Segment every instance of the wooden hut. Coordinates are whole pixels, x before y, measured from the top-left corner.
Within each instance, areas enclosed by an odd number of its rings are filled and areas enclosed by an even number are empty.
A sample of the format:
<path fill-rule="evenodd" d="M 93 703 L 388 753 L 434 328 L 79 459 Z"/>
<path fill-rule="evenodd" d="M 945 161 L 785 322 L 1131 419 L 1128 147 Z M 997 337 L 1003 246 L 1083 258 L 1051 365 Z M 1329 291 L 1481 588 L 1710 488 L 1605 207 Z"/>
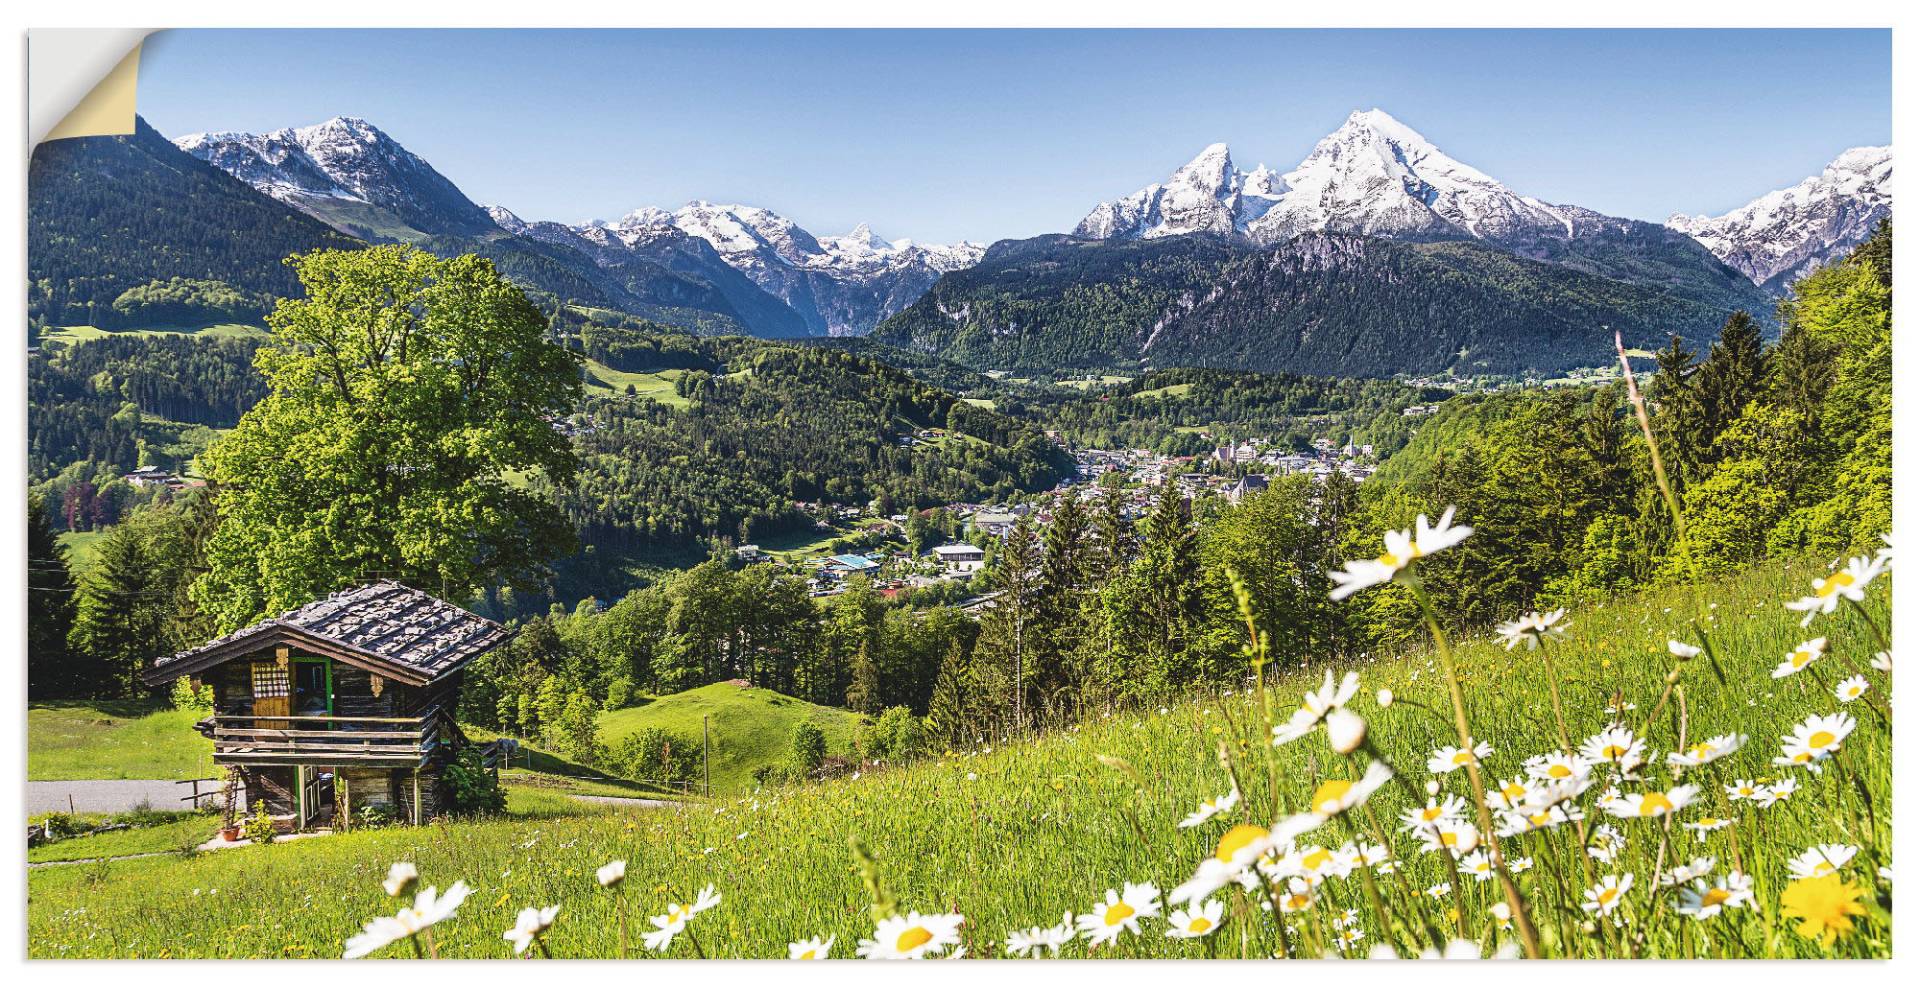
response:
<path fill-rule="evenodd" d="M 510 633 L 500 625 L 433 596 L 388 580 L 346 590 L 156 662 L 142 677 L 156 687 L 184 675 L 212 688 L 214 713 L 195 726 L 213 741 L 215 763 L 229 767 L 229 780 L 244 784 L 246 804 L 262 801 L 283 828 L 298 830 L 350 819 L 366 806 L 383 806 L 398 818 L 418 823 L 431 818 L 443 802 L 442 773 L 467 741 L 454 718 L 465 664 L 504 642 Z M 491 747 L 482 748 L 491 767 Z"/>

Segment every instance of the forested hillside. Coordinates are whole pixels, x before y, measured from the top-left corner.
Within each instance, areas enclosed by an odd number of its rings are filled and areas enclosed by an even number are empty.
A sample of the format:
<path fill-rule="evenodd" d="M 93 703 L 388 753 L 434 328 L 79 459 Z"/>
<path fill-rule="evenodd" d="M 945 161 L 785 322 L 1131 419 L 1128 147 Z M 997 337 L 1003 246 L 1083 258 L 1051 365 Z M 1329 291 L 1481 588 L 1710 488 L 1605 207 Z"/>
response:
<path fill-rule="evenodd" d="M 1344 234 L 1307 234 L 1270 249 L 1251 249 L 1206 236 L 1120 242 L 1051 237 L 995 245 L 979 266 L 943 277 L 918 303 L 875 330 L 881 341 L 983 367 L 1064 369 L 1199 366 L 1353 376 L 1383 376 L 1451 370 L 1465 374 L 1549 371 L 1607 363 L 1614 328 L 1636 345 L 1663 339 L 1670 330 L 1695 339 L 1711 331 L 1728 313 L 1654 289 L 1522 258 L 1470 242 L 1402 243 Z"/>
<path fill-rule="evenodd" d="M 175 148 L 168 140 L 138 118 L 133 135 L 49 141 L 37 146 L 28 173 L 29 320 L 42 325 L 136 326 L 234 320 L 257 321 L 271 306 L 271 298 L 297 291 L 298 281 L 282 261 L 288 254 L 317 248 L 348 246 L 358 243 L 314 219 L 263 196 L 245 184 Z M 178 278 L 224 285 L 243 300 L 188 310 L 146 311 L 144 306 L 115 305 L 127 293 L 167 294 L 161 287 Z"/>
<path fill-rule="evenodd" d="M 961 500 L 995 499 L 1051 486 L 1071 469 L 1063 453 L 1032 426 L 970 405 L 899 371 L 843 352 L 730 339 L 691 345 L 685 340 L 667 344 L 671 364 L 696 367 L 676 380 L 675 391 L 687 406 L 612 398 L 592 401 L 583 411 L 578 442 L 585 466 L 578 487 L 561 495 L 569 513 L 591 542 L 615 545 L 722 535 L 746 541 L 809 521 L 793 508 L 796 500 L 860 505 L 879 501 L 882 515 Z M 646 369 L 647 351 L 637 344 L 620 346 L 621 369 Z M 921 441 L 915 434 L 935 428 L 946 434 Z M 589 348 L 613 347 L 589 333 Z"/>

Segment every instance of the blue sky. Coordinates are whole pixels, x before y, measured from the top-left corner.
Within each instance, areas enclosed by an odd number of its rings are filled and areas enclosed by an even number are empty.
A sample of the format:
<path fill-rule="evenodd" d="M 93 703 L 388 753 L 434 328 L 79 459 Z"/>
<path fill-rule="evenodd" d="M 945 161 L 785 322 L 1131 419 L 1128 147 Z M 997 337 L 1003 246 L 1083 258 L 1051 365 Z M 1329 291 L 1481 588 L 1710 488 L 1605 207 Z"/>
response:
<path fill-rule="evenodd" d="M 1890 31 L 1260 31 L 174 31 L 149 39 L 140 71 L 140 113 L 167 136 L 205 130 L 267 131 L 343 115 L 366 118 L 430 162 L 478 202 L 503 204 L 528 219 L 610 218 L 645 204 L 673 208 L 693 198 L 766 205 L 824 236 L 866 221 L 887 238 L 985 241 L 1069 229 L 1093 205 L 1162 178 L 1213 140 L 1229 142 L 1238 165 L 1290 169 L 1352 110 L 1380 106 L 1454 156 L 1528 195 L 1656 221 L 1675 211 L 1718 213 L 1813 173 L 1845 147 L 1891 142 Z"/>

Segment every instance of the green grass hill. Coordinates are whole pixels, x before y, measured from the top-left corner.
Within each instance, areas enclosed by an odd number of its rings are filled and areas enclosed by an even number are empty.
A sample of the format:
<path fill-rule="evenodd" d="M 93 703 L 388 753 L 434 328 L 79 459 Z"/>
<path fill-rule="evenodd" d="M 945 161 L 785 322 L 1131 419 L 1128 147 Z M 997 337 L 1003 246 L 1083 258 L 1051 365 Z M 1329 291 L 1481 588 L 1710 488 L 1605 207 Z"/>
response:
<path fill-rule="evenodd" d="M 848 754 L 859 717 L 848 711 L 819 706 L 763 688 L 744 687 L 722 682 L 659 698 L 644 704 L 607 712 L 600 719 L 600 740 L 610 746 L 623 737 L 654 727 L 698 744 L 706 717 L 712 740 L 711 763 L 713 792 L 717 795 L 738 793 L 753 787 L 753 771 L 759 767 L 786 763 L 794 727 L 802 721 L 813 721 L 826 734 L 829 754 Z"/>

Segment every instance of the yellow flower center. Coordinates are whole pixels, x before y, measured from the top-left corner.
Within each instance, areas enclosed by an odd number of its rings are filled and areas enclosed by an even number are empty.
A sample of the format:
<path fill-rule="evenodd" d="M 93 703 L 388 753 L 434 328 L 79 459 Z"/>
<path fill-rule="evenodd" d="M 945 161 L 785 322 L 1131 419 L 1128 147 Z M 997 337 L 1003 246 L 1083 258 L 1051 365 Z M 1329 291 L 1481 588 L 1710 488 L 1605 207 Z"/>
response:
<path fill-rule="evenodd" d="M 1303 868 L 1310 871 L 1316 871 L 1332 860 L 1332 854 L 1327 849 L 1321 848 L 1303 858 L 1302 863 Z"/>
<path fill-rule="evenodd" d="M 815 958 L 816 950 L 810 949 L 799 954 L 798 958 L 802 960 L 810 960 Z"/>
<path fill-rule="evenodd" d="M 1845 571 L 1834 573 L 1823 579 L 1816 588 L 1816 595 L 1823 597 L 1830 596 L 1842 589 L 1853 584 L 1855 580 L 1851 574 Z"/>
<path fill-rule="evenodd" d="M 1471 751 L 1467 750 L 1462 750 L 1455 753 L 1452 759 L 1452 763 L 1456 765 L 1464 765 L 1473 761 L 1473 755 Z"/>
<path fill-rule="evenodd" d="M 1504 796 L 1510 799 L 1517 799 L 1526 794 L 1526 787 L 1516 781 L 1508 783 L 1502 787 L 1501 791 Z"/>
<path fill-rule="evenodd" d="M 1718 826 L 1721 821 L 1716 817 L 1704 817 L 1695 824 L 1702 828 L 1712 828 Z"/>
<path fill-rule="evenodd" d="M 1573 773 L 1570 767 L 1557 763 L 1550 766 L 1547 772 L 1549 777 L 1560 779 L 1571 777 Z"/>
<path fill-rule="evenodd" d="M 1431 822 L 1439 818 L 1444 814 L 1444 810 L 1438 806 L 1431 805 L 1422 810 L 1421 817 L 1423 822 Z"/>
<path fill-rule="evenodd" d="M 1230 863 L 1238 852 L 1267 835 L 1267 830 L 1251 824 L 1239 824 L 1227 831 L 1221 838 L 1214 857 L 1224 863 Z"/>
<path fill-rule="evenodd" d="M 1529 816 L 1529 821 L 1533 826 L 1538 827 L 1548 824 L 1551 820 L 1550 812 L 1543 811 Z"/>
<path fill-rule="evenodd" d="M 1353 787 L 1353 782 L 1346 780 L 1331 780 L 1321 784 L 1312 797 L 1311 804 L 1315 810 L 1325 814 L 1330 814 L 1338 809 L 1339 803 Z"/>
<path fill-rule="evenodd" d="M 1672 811 L 1674 807 L 1671 801 L 1662 793 L 1655 792 L 1646 794 L 1642 797 L 1639 807 L 1639 815 L 1644 816 L 1653 816 Z"/>
<path fill-rule="evenodd" d="M 1823 730 L 1813 733 L 1809 738 L 1809 747 L 1824 748 L 1834 743 L 1836 739 L 1835 735 L 1828 731 Z"/>
<path fill-rule="evenodd" d="M 1694 745 L 1688 750 L 1693 758 L 1698 759 L 1703 758 L 1712 753 L 1715 748 L 1709 743 L 1702 742 Z"/>
<path fill-rule="evenodd" d="M 1701 907 L 1711 907 L 1724 904 L 1731 896 L 1730 892 L 1723 888 L 1714 888 L 1701 897 Z"/>
<path fill-rule="evenodd" d="M 1812 872 L 1814 876 L 1823 876 L 1832 872 L 1836 869 L 1830 861 L 1823 860 L 1814 867 Z"/>
<path fill-rule="evenodd" d="M 1309 897 L 1303 893 L 1297 893 L 1285 898 L 1286 907 L 1290 910 L 1301 910 L 1307 907 L 1310 903 Z"/>
<path fill-rule="evenodd" d="M 1212 922 L 1204 916 L 1195 916 L 1188 923 L 1187 930 L 1191 933 L 1202 933 L 1208 931 L 1212 926 Z"/>
<path fill-rule="evenodd" d="M 1609 760 L 1616 760 L 1626 754 L 1629 748 L 1618 744 L 1610 744 L 1602 747 L 1602 753 L 1603 757 Z"/>
<path fill-rule="evenodd" d="M 1600 905 L 1604 906 L 1608 904 L 1618 895 L 1619 889 L 1616 887 L 1609 887 L 1602 890 L 1597 897 L 1597 901 Z"/>
<path fill-rule="evenodd" d="M 1440 833 L 1440 844 L 1450 847 L 1457 845 L 1458 840 L 1458 836 L 1456 832 L 1449 830 Z"/>
<path fill-rule="evenodd" d="M 906 952 L 924 945 L 933 939 L 933 933 L 922 926 L 913 926 L 901 932 L 896 941 L 896 950 L 900 952 Z"/>
<path fill-rule="evenodd" d="M 1104 916 L 1104 924 L 1110 927 L 1120 924 L 1135 914 L 1136 910 L 1126 902 L 1118 902 L 1108 907 Z"/>
<path fill-rule="evenodd" d="M 1796 669 L 1802 668 L 1812 660 L 1814 656 L 1811 652 L 1805 651 L 1796 651 L 1793 655 L 1791 659 L 1792 666 Z"/>

